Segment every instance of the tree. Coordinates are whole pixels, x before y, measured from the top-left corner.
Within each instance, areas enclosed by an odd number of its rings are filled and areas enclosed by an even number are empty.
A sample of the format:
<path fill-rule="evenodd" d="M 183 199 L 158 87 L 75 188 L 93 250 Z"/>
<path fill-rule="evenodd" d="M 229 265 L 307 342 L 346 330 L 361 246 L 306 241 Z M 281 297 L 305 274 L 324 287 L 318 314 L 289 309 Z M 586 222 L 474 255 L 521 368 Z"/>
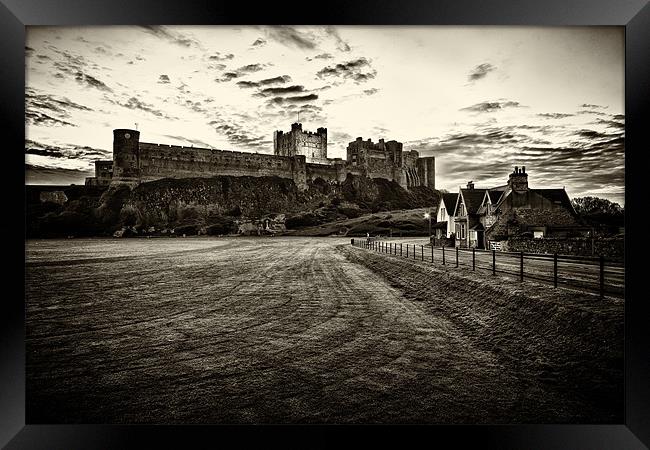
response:
<path fill-rule="evenodd" d="M 578 215 L 584 220 L 592 225 L 617 226 L 622 226 L 624 221 L 624 208 L 617 203 L 598 197 L 587 196 L 573 199 L 572 204 Z"/>

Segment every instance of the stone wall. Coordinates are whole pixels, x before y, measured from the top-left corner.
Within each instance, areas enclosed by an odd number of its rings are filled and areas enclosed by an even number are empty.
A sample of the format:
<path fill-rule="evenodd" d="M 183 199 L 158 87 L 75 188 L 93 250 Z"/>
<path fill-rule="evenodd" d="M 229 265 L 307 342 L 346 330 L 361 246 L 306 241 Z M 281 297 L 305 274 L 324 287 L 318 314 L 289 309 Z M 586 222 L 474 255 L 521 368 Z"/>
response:
<path fill-rule="evenodd" d="M 291 132 L 287 134 L 277 131 L 274 136 L 275 155 L 139 142 L 140 133 L 136 130 L 114 129 L 113 162 L 113 173 L 112 182 L 132 185 L 167 178 L 213 177 L 218 175 L 233 176 L 275 176 L 294 180 L 299 189 L 306 189 L 308 180 L 322 179 L 329 182 L 343 182 L 348 174 L 393 180 L 405 188 L 424 186 L 434 188 L 435 178 L 435 158 L 419 159 L 417 151 L 402 152 L 402 144 L 396 141 L 380 142 L 376 144 L 359 139 L 348 146 L 348 161 L 326 158 L 326 128 L 319 128 L 317 133 L 303 132 L 299 124 L 293 124 Z M 305 156 L 300 148 L 320 148 Z M 92 184 L 95 180 L 90 178 L 86 184 Z M 355 159 L 351 158 L 353 149 Z"/>
<path fill-rule="evenodd" d="M 578 221 L 569 211 L 562 207 L 554 207 L 547 209 L 538 209 L 526 208 L 512 209 L 498 217 L 493 226 L 486 231 L 486 236 L 488 240 L 503 240 L 527 231 L 529 226 L 533 226 L 542 227 L 546 226 L 553 227 L 570 227 L 579 225 Z"/>
<path fill-rule="evenodd" d="M 502 251 L 508 251 L 534 253 L 544 253 L 551 254 L 556 253 L 564 255 L 589 256 L 603 256 L 607 259 L 614 260 L 622 260 L 624 253 L 624 239 L 620 238 L 597 238 L 593 240 L 590 238 L 543 238 L 539 239 L 519 237 L 511 237 L 506 241 L 502 241 Z M 592 250 L 592 241 L 593 243 L 593 253 Z"/>
<path fill-rule="evenodd" d="M 331 183 L 342 183 L 346 177 L 346 166 L 344 160 L 333 164 L 320 164 L 306 163 L 306 175 L 307 179 L 312 181 L 318 178 L 320 178 Z"/>

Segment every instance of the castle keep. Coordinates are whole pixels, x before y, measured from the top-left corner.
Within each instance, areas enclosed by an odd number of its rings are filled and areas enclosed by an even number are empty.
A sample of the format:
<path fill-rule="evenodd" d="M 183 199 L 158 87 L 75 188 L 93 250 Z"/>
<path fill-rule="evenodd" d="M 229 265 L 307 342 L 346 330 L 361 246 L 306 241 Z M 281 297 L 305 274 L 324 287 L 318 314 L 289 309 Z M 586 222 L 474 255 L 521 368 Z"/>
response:
<path fill-rule="evenodd" d="M 304 155 L 307 162 L 317 162 L 327 164 L 327 128 L 318 128 L 316 133 L 302 131 L 302 124 L 298 123 L 291 124 L 291 131 L 287 133 L 280 131 L 274 131 L 274 154 L 280 156 L 289 156 Z"/>
<path fill-rule="evenodd" d="M 375 145 L 369 138 L 366 142 L 359 138 L 348 145 L 347 160 L 327 158 L 327 128 L 318 128 L 316 133 L 304 132 L 300 123 L 293 123 L 290 132 L 274 131 L 274 155 L 140 142 L 140 131 L 128 129 L 114 129 L 113 134 L 113 161 L 96 161 L 96 177 L 86 178 L 86 185 L 105 185 L 113 183 L 137 184 L 164 178 L 210 177 L 219 175 L 242 176 L 276 176 L 293 180 L 300 189 L 306 189 L 308 181 L 320 178 L 331 183 L 344 182 L 348 174 L 393 180 L 403 187 L 427 186 L 435 189 L 435 157 L 420 158 L 417 151 L 403 152 L 402 143 L 393 140 L 386 142 L 382 139 Z"/>

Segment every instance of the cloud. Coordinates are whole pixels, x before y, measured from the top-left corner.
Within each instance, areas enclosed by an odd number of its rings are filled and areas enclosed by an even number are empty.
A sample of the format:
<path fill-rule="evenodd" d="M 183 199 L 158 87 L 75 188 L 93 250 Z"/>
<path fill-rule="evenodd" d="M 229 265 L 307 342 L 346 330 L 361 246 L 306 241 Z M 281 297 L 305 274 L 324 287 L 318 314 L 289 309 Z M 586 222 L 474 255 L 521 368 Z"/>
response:
<path fill-rule="evenodd" d="M 301 32 L 290 26 L 276 26 L 272 27 L 266 27 L 264 30 L 268 38 L 273 40 L 283 45 L 291 47 L 296 47 L 300 49 L 309 50 L 315 49 L 317 45 L 314 37 L 309 33 Z"/>
<path fill-rule="evenodd" d="M 53 117 L 43 112 L 33 111 L 26 111 L 25 115 L 26 119 L 26 123 L 32 125 L 38 125 L 53 126 L 57 125 L 70 126 L 76 127 L 77 125 L 67 121 Z"/>
<path fill-rule="evenodd" d="M 482 63 L 474 68 L 468 75 L 468 81 L 473 82 L 481 79 L 486 77 L 489 72 L 496 70 L 496 67 L 489 63 Z"/>
<path fill-rule="evenodd" d="M 103 91 L 112 92 L 112 89 L 108 87 L 105 83 L 97 79 L 92 76 L 87 74 L 80 71 L 77 71 L 75 75 L 75 79 L 81 84 L 91 87 L 96 88 Z"/>
<path fill-rule="evenodd" d="M 260 47 L 266 45 L 267 41 L 261 38 L 257 38 L 251 45 L 253 47 Z"/>
<path fill-rule="evenodd" d="M 312 61 L 314 59 L 332 59 L 335 57 L 331 54 L 329 53 L 322 53 L 312 57 L 308 57 L 304 58 L 308 61 Z"/>
<path fill-rule="evenodd" d="M 255 64 L 250 64 L 240 67 L 233 71 L 227 72 L 222 74 L 221 78 L 214 80 L 217 82 L 227 82 L 233 79 L 238 78 L 247 74 L 257 72 L 263 70 L 265 65 L 257 63 Z"/>
<path fill-rule="evenodd" d="M 592 109 L 586 109 L 584 110 L 580 110 L 576 112 L 576 114 L 587 115 L 591 115 L 604 116 L 608 115 L 604 112 Z"/>
<path fill-rule="evenodd" d="M 160 110 L 154 108 L 153 105 L 147 103 L 140 100 L 136 97 L 131 97 L 124 101 L 118 101 L 108 97 L 104 95 L 104 99 L 110 103 L 126 108 L 131 109 L 135 109 L 147 112 L 157 117 L 161 117 L 169 119 L 179 119 L 176 117 L 170 116 Z"/>
<path fill-rule="evenodd" d="M 495 101 L 491 102 L 483 102 L 467 107 L 460 109 L 463 110 L 481 113 L 484 112 L 491 112 L 504 109 L 505 108 L 509 108 L 524 107 L 519 102 L 511 101 Z"/>
<path fill-rule="evenodd" d="M 236 83 L 237 86 L 241 88 L 250 88 L 259 87 L 260 85 L 260 83 L 259 82 L 247 81 L 240 81 Z"/>
<path fill-rule="evenodd" d="M 560 119 L 573 116 L 576 114 L 566 113 L 538 113 L 537 116 L 552 119 Z"/>
<path fill-rule="evenodd" d="M 367 81 L 375 77 L 377 72 L 372 67 L 369 60 L 363 57 L 362 57 L 355 60 L 339 63 L 334 66 L 328 66 L 322 69 L 316 74 L 318 78 L 335 77 L 347 79 L 351 79 L 358 83 Z"/>
<path fill-rule="evenodd" d="M 55 160 L 64 160 L 73 161 L 77 160 L 76 167 L 82 168 L 90 162 L 99 159 L 106 159 L 111 157 L 111 152 L 103 149 L 99 149 L 88 146 L 68 145 L 61 146 L 57 145 L 45 144 L 31 140 L 25 140 L 25 154 L 39 156 L 38 161 L 46 167 L 61 167 L 61 164 L 55 162 Z M 74 163 L 73 166 L 67 165 L 67 167 L 75 167 Z"/>
<path fill-rule="evenodd" d="M 441 186 L 453 186 L 464 185 L 467 180 L 475 179 L 478 187 L 491 187 L 505 184 L 507 177 L 513 166 L 526 166 L 532 188 L 567 188 L 573 196 L 585 195 L 589 193 L 606 192 L 620 197 L 624 190 L 624 149 L 625 139 L 622 130 L 609 128 L 602 131 L 587 129 L 573 129 L 571 125 L 537 126 L 522 124 L 503 126 L 477 126 L 473 131 L 452 133 L 441 138 L 429 138 L 404 144 L 426 156 L 431 155 L 439 157 L 436 162 L 438 178 Z"/>
<path fill-rule="evenodd" d="M 292 81 L 291 77 L 287 75 L 282 75 L 284 76 L 279 76 L 271 78 L 264 79 L 257 81 L 240 81 L 235 84 L 241 88 L 252 88 L 264 86 L 268 85 L 281 84 Z"/>
<path fill-rule="evenodd" d="M 305 88 L 301 85 L 294 85 L 286 87 L 278 87 L 268 88 L 262 89 L 259 93 L 260 96 L 267 96 L 287 94 L 292 94 L 304 92 Z"/>
<path fill-rule="evenodd" d="M 608 107 L 595 104 L 582 104 L 581 106 L 582 108 L 597 109 L 605 109 Z"/>
<path fill-rule="evenodd" d="M 154 26 L 150 26 L 142 26 L 142 29 L 146 32 L 159 38 L 167 41 L 171 43 L 185 47 L 190 47 L 201 48 L 201 45 L 195 40 L 191 38 L 185 36 L 180 33 L 176 32 L 170 30 L 165 27 L 156 25 Z"/>
<path fill-rule="evenodd" d="M 335 28 L 331 26 L 327 26 L 325 30 L 327 34 L 335 39 L 336 43 L 337 49 L 344 52 L 349 52 L 351 49 L 348 43 L 342 39 Z"/>
<path fill-rule="evenodd" d="M 158 82 L 160 84 L 168 84 L 170 83 L 170 79 L 169 79 L 168 75 L 163 74 L 161 75 L 160 76 Z"/>
<path fill-rule="evenodd" d="M 221 54 L 219 51 L 214 54 L 208 57 L 209 60 L 217 61 L 221 61 L 230 60 L 234 58 L 234 54 L 230 53 L 226 54 Z"/>
<path fill-rule="evenodd" d="M 375 88 L 370 88 L 372 89 L 363 90 L 364 94 L 368 95 L 372 95 L 377 93 L 378 91 L 379 93 L 379 89 Z"/>
<path fill-rule="evenodd" d="M 208 123 L 208 125 L 212 126 L 218 134 L 225 137 L 228 142 L 234 145 L 244 147 L 262 149 L 266 150 L 270 148 L 272 143 L 268 136 L 261 136 L 253 134 L 248 127 L 239 123 L 223 121 L 224 120 L 214 120 Z"/>
<path fill-rule="evenodd" d="M 284 83 L 292 81 L 291 77 L 288 75 L 281 75 L 283 76 L 274 77 L 260 80 L 259 83 L 261 85 L 267 85 Z"/>
<path fill-rule="evenodd" d="M 172 135 L 170 135 L 166 134 L 162 136 L 181 142 L 189 143 L 201 148 L 214 148 L 214 147 L 207 143 L 201 140 L 188 138 L 184 136 Z"/>
<path fill-rule="evenodd" d="M 281 97 L 275 97 L 270 101 L 275 104 L 293 103 L 297 103 L 313 101 L 318 99 L 318 94 L 309 94 L 301 96 Z"/>
<path fill-rule="evenodd" d="M 55 125 L 72 126 L 78 126 L 66 120 L 71 117 L 71 110 L 86 111 L 93 111 L 89 107 L 71 101 L 65 97 L 59 97 L 49 94 L 37 94 L 35 90 L 28 88 L 25 94 L 25 111 L 26 123 L 34 125 L 57 126 Z"/>

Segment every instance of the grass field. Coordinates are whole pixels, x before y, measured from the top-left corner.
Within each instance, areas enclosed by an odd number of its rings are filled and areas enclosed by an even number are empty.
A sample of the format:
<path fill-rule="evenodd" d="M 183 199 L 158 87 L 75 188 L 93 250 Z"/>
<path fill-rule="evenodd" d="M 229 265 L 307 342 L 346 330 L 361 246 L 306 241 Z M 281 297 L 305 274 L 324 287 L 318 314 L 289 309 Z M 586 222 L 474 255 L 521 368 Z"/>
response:
<path fill-rule="evenodd" d="M 621 422 L 623 409 L 623 302 L 527 283 L 513 285 L 451 268 L 431 267 L 416 261 L 390 259 L 350 246 L 348 238 L 269 237 L 265 238 L 237 238 L 37 240 L 27 242 L 27 423 L 422 423 Z"/>

